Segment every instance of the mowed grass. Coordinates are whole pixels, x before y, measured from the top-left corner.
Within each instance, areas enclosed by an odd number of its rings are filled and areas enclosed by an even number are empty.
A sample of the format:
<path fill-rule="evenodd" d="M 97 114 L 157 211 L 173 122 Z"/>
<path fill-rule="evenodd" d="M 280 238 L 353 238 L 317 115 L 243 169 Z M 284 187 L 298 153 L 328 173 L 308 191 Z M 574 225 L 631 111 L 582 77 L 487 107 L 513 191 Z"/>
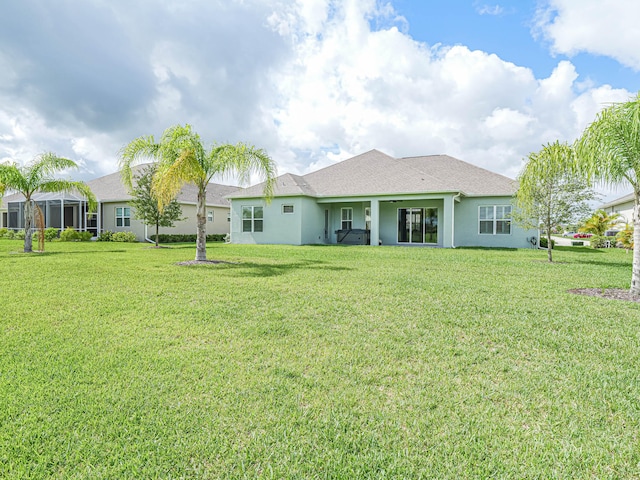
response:
<path fill-rule="evenodd" d="M 640 478 L 640 304 L 567 294 L 569 288 L 629 288 L 632 257 L 619 250 L 558 249 L 550 266 L 543 251 L 380 247 L 313 247 L 209 245 L 208 258 L 232 262 L 202 266 L 176 266 L 176 262 L 193 259 L 193 244 L 155 250 L 141 244 L 85 243 L 48 243 L 44 254 L 22 255 L 19 241 L 0 240 L 0 477 L 5 478 L 623 478 Z"/>

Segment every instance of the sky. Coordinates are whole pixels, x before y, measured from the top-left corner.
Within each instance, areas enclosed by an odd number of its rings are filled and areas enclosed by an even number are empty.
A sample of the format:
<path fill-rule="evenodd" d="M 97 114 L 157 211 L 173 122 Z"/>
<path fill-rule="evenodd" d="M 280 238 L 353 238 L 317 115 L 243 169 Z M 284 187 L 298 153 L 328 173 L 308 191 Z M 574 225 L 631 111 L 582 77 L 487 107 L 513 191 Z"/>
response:
<path fill-rule="evenodd" d="M 265 149 L 278 165 L 278 173 L 304 174 L 375 148 L 395 157 L 446 154 L 515 179 L 529 154 L 556 140 L 573 142 L 603 107 L 632 98 L 640 89 L 640 2 L 617 0 L 506 0 L 488 3 L 478 0 L 136 0 L 23 0 L 0 3 L 0 162 L 30 163 L 39 153 L 50 151 L 78 162 L 80 169 L 67 175 L 83 181 L 117 171 L 119 150 L 138 136 L 159 135 L 171 125 L 190 123 L 207 144 L 246 142 Z M 630 192 L 623 186 L 618 191 L 603 191 L 606 200 Z M 231 184 L 234 179 L 216 179 Z"/>

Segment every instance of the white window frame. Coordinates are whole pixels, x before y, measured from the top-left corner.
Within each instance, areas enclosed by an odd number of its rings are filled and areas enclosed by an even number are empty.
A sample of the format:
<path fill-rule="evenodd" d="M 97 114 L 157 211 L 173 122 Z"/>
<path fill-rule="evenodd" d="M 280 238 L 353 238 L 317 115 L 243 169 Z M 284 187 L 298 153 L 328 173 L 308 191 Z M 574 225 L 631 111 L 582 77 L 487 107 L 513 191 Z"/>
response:
<path fill-rule="evenodd" d="M 283 204 L 282 207 L 282 214 L 294 214 L 294 205 L 292 204 Z M 287 209 L 290 209 L 290 211 L 287 211 Z"/>
<path fill-rule="evenodd" d="M 214 220 L 214 211 L 212 210 L 208 210 L 207 213 L 207 222 L 213 222 Z"/>
<path fill-rule="evenodd" d="M 353 207 L 342 207 L 341 210 L 341 230 L 349 230 L 353 229 Z M 345 213 L 347 214 L 345 217 Z"/>
<path fill-rule="evenodd" d="M 115 226 L 121 228 L 126 227 L 130 227 L 131 217 L 130 207 L 115 207 Z M 119 220 L 121 223 L 120 225 L 118 224 Z"/>
<path fill-rule="evenodd" d="M 264 231 L 264 210 L 262 206 L 242 206 L 241 209 L 242 219 L 241 217 L 242 227 L 242 233 L 260 233 Z M 245 211 L 250 211 L 250 216 L 245 217 Z M 245 228 L 247 224 L 244 222 L 249 222 L 249 228 Z M 259 229 L 255 228 L 259 225 Z M 259 216 L 256 215 L 259 211 Z"/>
<path fill-rule="evenodd" d="M 512 205 L 480 205 L 478 208 L 478 235 L 512 235 L 512 221 L 511 219 Z M 481 228 L 482 222 L 486 223 L 491 222 L 491 232 L 483 232 Z M 498 231 L 498 223 L 506 223 L 508 227 L 508 232 Z M 490 215 L 486 218 L 482 218 L 482 209 L 486 209 L 485 211 Z M 499 211 L 503 214 L 498 219 Z"/>

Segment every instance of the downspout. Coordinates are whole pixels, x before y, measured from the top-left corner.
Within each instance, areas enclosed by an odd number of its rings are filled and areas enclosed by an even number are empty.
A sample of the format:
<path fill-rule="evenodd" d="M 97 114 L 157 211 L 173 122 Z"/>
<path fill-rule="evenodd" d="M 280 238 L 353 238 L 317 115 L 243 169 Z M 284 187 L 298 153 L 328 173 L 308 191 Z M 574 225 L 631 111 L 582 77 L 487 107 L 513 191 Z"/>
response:
<path fill-rule="evenodd" d="M 149 238 L 148 237 L 148 227 L 145 223 L 144 228 L 144 240 L 149 243 L 151 243 L 155 245 L 155 241 L 154 241 Z"/>
<path fill-rule="evenodd" d="M 461 192 L 458 192 L 457 194 L 452 197 L 452 202 L 451 223 L 452 221 L 451 244 L 452 248 L 455 249 L 455 204 L 457 199 L 458 201 L 461 195 Z"/>

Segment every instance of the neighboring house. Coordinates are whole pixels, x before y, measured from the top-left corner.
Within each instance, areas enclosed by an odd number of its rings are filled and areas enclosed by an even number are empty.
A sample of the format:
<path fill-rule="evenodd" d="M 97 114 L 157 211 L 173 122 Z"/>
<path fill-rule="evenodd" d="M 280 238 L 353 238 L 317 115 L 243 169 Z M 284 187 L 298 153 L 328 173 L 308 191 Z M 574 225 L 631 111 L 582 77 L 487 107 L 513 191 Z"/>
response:
<path fill-rule="evenodd" d="M 512 223 L 510 217 L 516 185 L 514 180 L 445 155 L 393 158 L 376 149 L 303 176 L 285 174 L 277 178 L 274 197 L 270 203 L 263 201 L 262 184 L 238 191 L 228 196 L 231 201 L 231 243 L 326 244 L 417 245 L 447 247 L 472 246 L 530 248 L 532 238 L 537 236 L 537 230 L 523 230 Z"/>
<path fill-rule="evenodd" d="M 634 199 L 634 194 L 632 193 L 602 205 L 600 208 L 601 209 L 608 213 L 617 213 L 621 215 L 621 221 L 625 223 L 633 223 Z"/>
<path fill-rule="evenodd" d="M 122 181 L 120 171 L 86 182 L 98 200 L 98 210 L 93 214 L 88 214 L 86 200 L 79 195 L 58 193 L 54 194 L 37 193 L 32 197 L 44 213 L 46 226 L 62 229 L 69 227 L 82 231 L 91 231 L 95 236 L 104 231 L 132 231 L 141 242 L 155 233 L 155 226 L 149 226 L 146 230 L 141 220 L 135 220 L 133 208 L 127 203 L 132 198 Z M 210 183 L 207 189 L 207 234 L 225 234 L 230 232 L 230 203 L 225 197 L 238 190 L 238 187 Z M 182 220 L 177 222 L 172 228 L 160 227 L 160 233 L 171 234 L 196 234 L 196 211 L 197 189 L 194 185 L 186 184 L 176 199 L 182 207 Z M 24 197 L 18 194 L 4 196 L 0 210 L 3 222 L 2 226 L 14 229 L 24 228 L 23 212 Z M 135 177 L 146 165 L 139 165 L 133 168 Z"/>

